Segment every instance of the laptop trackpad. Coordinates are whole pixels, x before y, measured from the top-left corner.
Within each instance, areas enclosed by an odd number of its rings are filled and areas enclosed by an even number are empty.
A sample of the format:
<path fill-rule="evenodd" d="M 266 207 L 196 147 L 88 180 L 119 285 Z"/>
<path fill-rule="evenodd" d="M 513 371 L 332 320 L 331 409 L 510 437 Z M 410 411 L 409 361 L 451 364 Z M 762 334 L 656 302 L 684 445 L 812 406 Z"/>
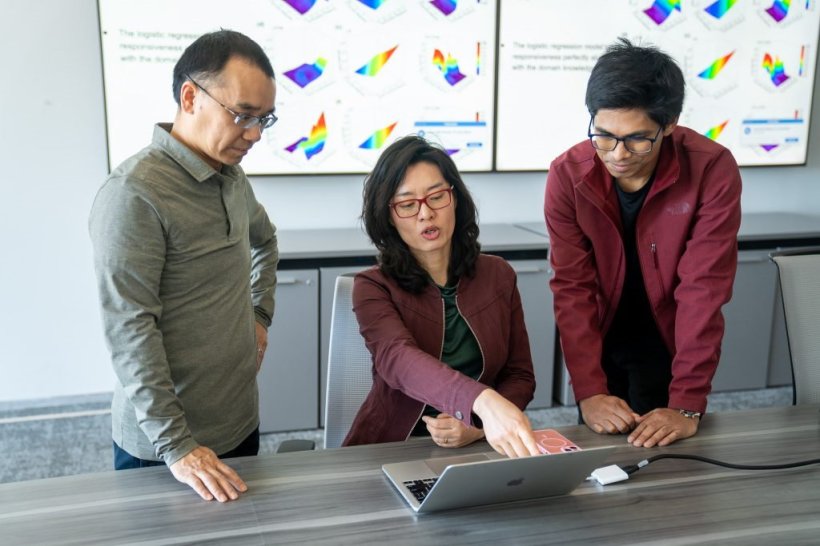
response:
<path fill-rule="evenodd" d="M 460 464 L 484 461 L 494 459 L 505 458 L 493 451 L 488 453 L 481 453 L 456 456 L 426 459 L 424 462 L 437 476 L 441 475 L 447 466 L 455 464 Z"/>

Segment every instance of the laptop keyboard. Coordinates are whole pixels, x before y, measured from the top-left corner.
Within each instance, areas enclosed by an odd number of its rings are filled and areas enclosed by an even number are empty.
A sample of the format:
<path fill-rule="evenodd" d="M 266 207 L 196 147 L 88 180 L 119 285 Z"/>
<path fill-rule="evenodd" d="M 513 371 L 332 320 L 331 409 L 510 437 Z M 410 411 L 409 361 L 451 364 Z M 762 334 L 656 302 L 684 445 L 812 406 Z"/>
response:
<path fill-rule="evenodd" d="M 415 497 L 419 502 L 423 502 L 430 490 L 439 478 L 428 478 L 430 479 L 412 480 L 403 482 L 406 487 Z"/>

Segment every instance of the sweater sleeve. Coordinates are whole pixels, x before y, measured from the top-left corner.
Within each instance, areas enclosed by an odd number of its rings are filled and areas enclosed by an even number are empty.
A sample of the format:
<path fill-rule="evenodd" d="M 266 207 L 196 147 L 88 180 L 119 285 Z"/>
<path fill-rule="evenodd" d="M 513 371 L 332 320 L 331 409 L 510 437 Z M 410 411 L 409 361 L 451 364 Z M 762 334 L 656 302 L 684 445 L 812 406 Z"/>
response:
<path fill-rule="evenodd" d="M 120 179 L 111 179 L 100 189 L 92 209 L 89 226 L 94 253 L 94 261 L 106 340 L 111 352 L 114 372 L 136 411 L 139 426 L 154 446 L 157 455 L 170 465 L 197 447 L 186 421 L 183 407 L 176 394 L 158 323 L 164 311 L 159 292 L 160 279 L 165 261 L 165 237 L 160 217 L 149 199 L 130 189 Z"/>

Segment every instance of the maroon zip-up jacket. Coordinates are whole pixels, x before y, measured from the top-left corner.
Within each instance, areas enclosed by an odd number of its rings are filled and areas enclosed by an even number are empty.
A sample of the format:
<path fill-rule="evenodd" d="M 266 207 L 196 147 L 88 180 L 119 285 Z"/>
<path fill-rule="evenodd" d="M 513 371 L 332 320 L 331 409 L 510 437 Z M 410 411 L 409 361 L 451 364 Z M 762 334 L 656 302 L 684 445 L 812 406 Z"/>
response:
<path fill-rule="evenodd" d="M 471 409 L 478 395 L 489 386 L 523 410 L 533 397 L 535 385 L 530 349 L 515 272 L 502 258 L 482 254 L 478 258 L 474 277 L 462 277 L 458 284 L 456 300 L 458 309 L 476 338 L 483 358 L 483 370 L 477 382 L 439 361 L 444 339 L 444 302 L 437 287 L 430 283 L 420 295 L 407 292 L 376 266 L 360 273 L 354 280 L 353 303 L 361 333 L 373 358 L 373 386 L 357 415 L 343 445 L 354 445 L 406 440 L 427 404 L 462 421 L 466 425 L 477 426 Z"/>
<path fill-rule="evenodd" d="M 741 182 L 737 164 L 728 149 L 689 129 L 679 126 L 663 141 L 653 182 L 636 223 L 636 244 L 648 300 L 661 335 L 672 356 L 672 379 L 669 389 L 669 407 L 703 412 L 719 358 L 724 325 L 721 307 L 730 300 L 737 262 L 737 237 L 741 216 L 740 204 Z M 614 181 L 588 141 L 582 141 L 554 160 L 550 167 L 545 200 L 545 216 L 550 239 L 550 261 L 555 273 L 550 283 L 554 296 L 554 307 L 563 350 L 577 400 L 608 393 L 606 377 L 601 364 L 602 342 L 617 310 L 625 278 L 625 261 L 619 207 L 613 186 Z"/>

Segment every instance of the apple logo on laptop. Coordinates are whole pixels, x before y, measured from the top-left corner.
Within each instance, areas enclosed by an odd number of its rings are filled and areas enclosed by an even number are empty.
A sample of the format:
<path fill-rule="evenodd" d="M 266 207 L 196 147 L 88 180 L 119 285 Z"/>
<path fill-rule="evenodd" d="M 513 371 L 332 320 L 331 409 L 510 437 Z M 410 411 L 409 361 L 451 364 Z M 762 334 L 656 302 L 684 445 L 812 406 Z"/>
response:
<path fill-rule="evenodd" d="M 517 486 L 522 484 L 524 480 L 523 476 L 520 478 L 514 479 L 508 482 L 506 486 Z"/>

